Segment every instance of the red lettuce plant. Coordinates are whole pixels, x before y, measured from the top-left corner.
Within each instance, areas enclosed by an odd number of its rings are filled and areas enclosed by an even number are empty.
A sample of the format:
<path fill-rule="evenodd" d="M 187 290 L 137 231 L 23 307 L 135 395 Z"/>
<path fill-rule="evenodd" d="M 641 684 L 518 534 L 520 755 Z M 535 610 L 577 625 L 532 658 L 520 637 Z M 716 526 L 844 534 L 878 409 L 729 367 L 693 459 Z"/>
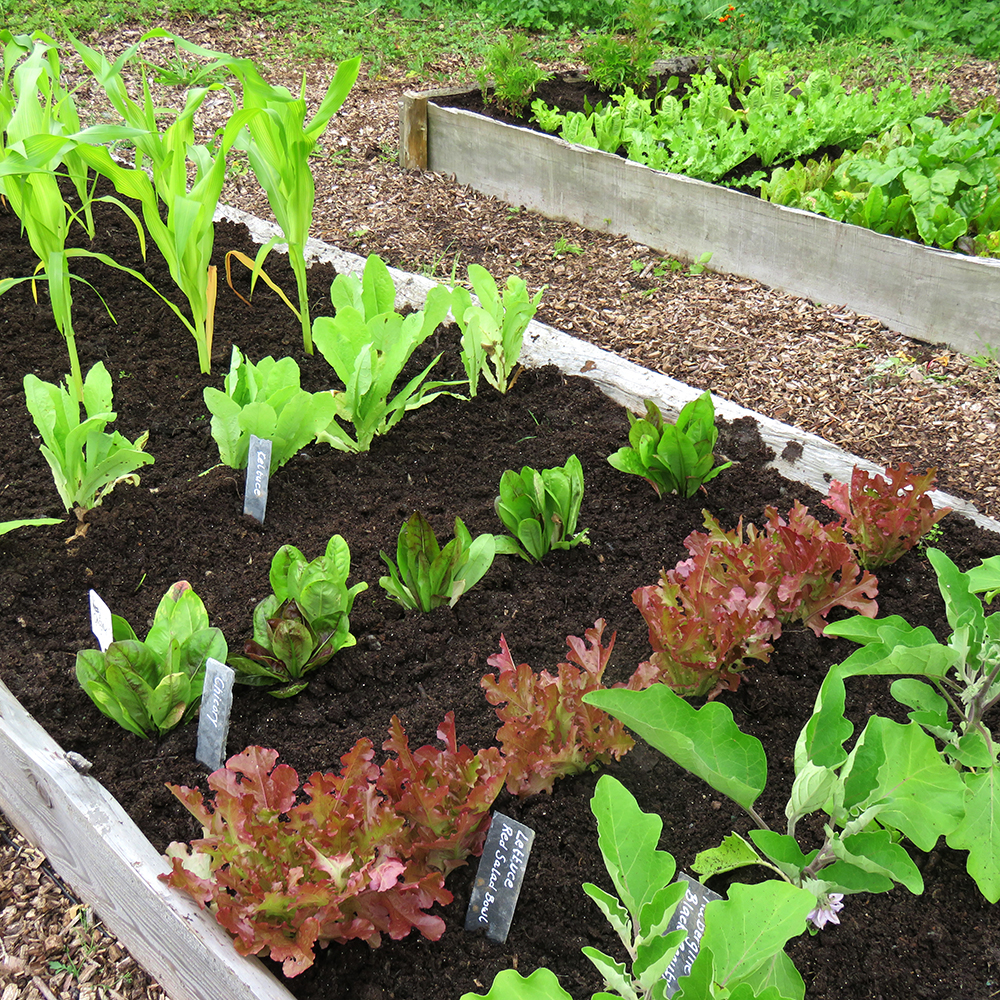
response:
<path fill-rule="evenodd" d="M 913 466 L 902 461 L 898 466 L 886 468 L 884 475 L 872 474 L 854 466 L 850 485 L 835 481 L 831 483 L 828 497 L 822 502 L 841 516 L 844 527 L 858 553 L 861 564 L 870 569 L 893 563 L 914 546 L 951 508 L 936 509 L 927 493 L 935 488 L 936 469 L 931 469 L 922 475 L 914 475 Z"/>
<path fill-rule="evenodd" d="M 552 790 L 555 779 L 580 773 L 593 765 L 620 758 L 635 745 L 622 725 L 604 712 L 582 702 L 583 695 L 599 688 L 614 645 L 614 633 L 606 647 L 601 642 L 605 621 L 600 618 L 584 637 L 567 636 L 568 661 L 558 664 L 556 676 L 544 670 L 536 674 L 527 663 L 515 664 L 503 635 L 501 639 L 501 652 L 490 657 L 487 662 L 500 673 L 486 675 L 480 680 L 489 702 L 497 707 L 497 714 L 504 724 L 497 733 L 507 767 L 507 790 L 518 797 Z"/>
<path fill-rule="evenodd" d="M 504 770 L 496 748 L 474 755 L 455 741 L 454 717 L 450 712 L 437 733 L 445 748 L 425 747 L 411 753 L 403 729 L 394 717 L 385 748 L 398 756 L 379 769 L 370 740 L 362 739 L 343 757 L 340 774 L 314 773 L 298 793 L 299 779 L 292 767 L 277 764 L 278 752 L 251 746 L 208 777 L 215 801 L 207 805 L 198 789 L 167 786 L 203 826 L 203 838 L 167 848 L 173 870 L 161 878 L 213 909 L 219 922 L 235 937 L 239 954 L 268 954 L 282 965 L 285 976 L 295 976 L 313 964 L 315 946 L 361 938 L 377 948 L 384 932 L 399 940 L 415 928 L 431 941 L 441 938 L 444 921 L 425 912 L 435 903 L 447 904 L 453 897 L 444 887 L 445 873 L 482 848 L 491 803 L 503 784 Z"/>
<path fill-rule="evenodd" d="M 784 622 L 802 620 L 820 636 L 831 608 L 840 605 L 869 616 L 876 615 L 877 580 L 858 565 L 839 525 L 824 526 L 796 501 L 786 520 L 773 508 L 766 508 L 767 528 L 761 533 L 752 525 L 726 532 L 712 515 L 704 511 L 706 533 L 694 532 L 684 542 L 691 557 L 661 575 L 659 584 L 637 588 L 632 597 L 647 623 L 654 655 L 638 667 L 628 686 L 640 690 L 659 680 L 681 695 L 714 697 L 723 690 L 735 690 L 747 658 L 767 662 Z"/>

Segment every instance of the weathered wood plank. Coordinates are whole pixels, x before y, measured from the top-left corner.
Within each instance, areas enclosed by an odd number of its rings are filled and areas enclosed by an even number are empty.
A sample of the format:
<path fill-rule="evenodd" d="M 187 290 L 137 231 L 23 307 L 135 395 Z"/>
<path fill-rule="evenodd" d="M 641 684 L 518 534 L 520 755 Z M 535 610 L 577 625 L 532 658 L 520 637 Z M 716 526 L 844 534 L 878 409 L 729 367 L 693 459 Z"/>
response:
<path fill-rule="evenodd" d="M 56 871 L 93 910 L 174 1000 L 292 1000 L 292 996 L 258 960 L 239 957 L 228 934 L 186 894 L 168 887 L 156 877 L 169 868 L 119 805 L 98 781 L 75 771 L 61 749 L 25 710 L 4 684 L 0 685 L 0 809 L 20 833 L 45 854 Z"/>
<path fill-rule="evenodd" d="M 769 204 L 749 195 L 645 167 L 634 162 L 460 110 L 437 107 L 432 93 L 426 109 L 427 170 L 448 174 L 488 195 L 599 231 L 624 235 L 669 255 L 692 259 L 710 250 L 712 269 L 755 279 L 780 290 L 871 315 L 900 333 L 976 356 L 989 345 L 1000 347 L 1000 261 L 968 257 L 886 236 L 795 209 Z"/>

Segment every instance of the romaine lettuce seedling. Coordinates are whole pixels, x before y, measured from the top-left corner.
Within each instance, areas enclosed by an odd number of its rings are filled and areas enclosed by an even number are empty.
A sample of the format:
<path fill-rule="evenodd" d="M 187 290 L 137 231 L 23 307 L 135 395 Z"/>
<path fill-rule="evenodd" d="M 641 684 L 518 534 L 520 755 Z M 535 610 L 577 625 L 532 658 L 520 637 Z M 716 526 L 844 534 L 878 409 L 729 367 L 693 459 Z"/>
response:
<path fill-rule="evenodd" d="M 328 542 L 324 555 L 310 562 L 292 545 L 283 545 L 272 558 L 270 580 L 273 593 L 256 606 L 253 616 L 253 639 L 246 644 L 243 656 L 232 657 L 230 664 L 237 672 L 237 681 L 247 685 L 273 687 L 268 693 L 279 698 L 292 697 L 307 686 L 306 674 L 329 661 L 338 650 L 355 645 L 356 639 L 350 632 L 349 616 L 356 596 L 369 586 L 362 581 L 349 588 L 345 584 L 350 571 L 350 553 L 347 541 L 335 534 Z"/>
<path fill-rule="evenodd" d="M 129 731 L 143 738 L 166 732 L 194 717 L 202 695 L 206 661 L 210 657 L 224 663 L 228 652 L 224 636 L 218 628 L 210 627 L 205 607 L 187 581 L 179 581 L 170 588 L 157 607 L 152 628 L 143 642 L 123 617 L 112 615 L 113 639 L 106 651 L 81 649 L 76 658 L 76 675 L 80 684 L 101 712 Z"/>
<path fill-rule="evenodd" d="M 374 437 L 387 433 L 408 412 L 432 401 L 445 390 L 463 384 L 459 382 L 426 382 L 428 374 L 440 358 L 440 354 L 392 396 L 394 384 L 415 350 L 437 329 L 447 315 L 451 299 L 450 291 L 440 286 L 430 290 L 423 309 L 404 317 L 394 311 L 395 289 L 387 267 L 378 255 L 370 255 L 366 262 L 361 280 L 350 274 L 337 275 L 331 286 L 331 299 L 336 311 L 335 317 L 317 317 L 313 325 L 313 342 L 344 384 L 344 389 L 333 392 L 337 414 L 318 439 L 346 452 L 368 452 Z M 351 436 L 341 422 L 354 426 L 355 438 Z"/>
<path fill-rule="evenodd" d="M 45 382 L 30 373 L 23 380 L 27 407 L 42 438 L 40 449 L 51 469 L 59 495 L 67 509 L 77 506 L 86 510 L 98 505 L 117 483 L 124 481 L 139 483 L 135 469 L 153 462 L 154 458 L 143 451 L 148 435 L 148 431 L 131 443 L 118 432 L 108 433 L 104 428 L 117 417 L 112 410 L 113 394 L 111 378 L 102 362 L 98 362 L 87 375 L 83 385 L 83 402 L 87 419 L 80 421 L 80 404 L 68 385 L 62 386 Z"/>
<path fill-rule="evenodd" d="M 515 276 L 508 277 L 505 290 L 501 293 L 490 273 L 479 265 L 473 264 L 468 267 L 468 276 L 479 302 L 475 306 L 468 290 L 460 286 L 453 288 L 451 308 L 454 319 L 462 332 L 461 357 L 468 377 L 471 397 L 477 396 L 479 374 L 504 395 L 513 383 L 512 375 L 519 358 L 527 325 L 535 314 L 544 290 L 540 289 L 533 299 L 529 297 L 525 282 Z"/>
<path fill-rule="evenodd" d="M 526 466 L 519 473 L 509 470 L 503 472 L 495 505 L 497 515 L 519 544 L 519 553 L 524 559 L 540 561 L 551 550 L 567 550 L 579 544 L 589 544 L 588 529 L 577 532 L 576 527 L 584 491 L 583 471 L 579 459 L 573 454 L 564 466 L 539 471 Z"/>
<path fill-rule="evenodd" d="M 381 577 L 379 583 L 391 598 L 407 609 L 417 609 L 426 612 L 446 603 L 453 606 L 463 594 L 477 583 L 489 569 L 498 551 L 497 536 L 482 534 L 473 539 L 461 519 L 456 517 L 454 538 L 441 548 L 431 526 L 423 514 L 417 510 L 403 525 L 398 536 L 396 563 L 383 550 L 380 554 L 391 575 Z M 512 554 L 504 548 L 505 554 Z"/>
<path fill-rule="evenodd" d="M 229 372 L 224 381 L 224 392 L 209 386 L 203 390 L 204 401 L 212 414 L 211 431 L 218 446 L 222 463 L 236 469 L 245 469 L 248 463 L 250 435 L 272 441 L 270 475 L 279 469 L 329 425 L 336 411 L 335 401 L 329 392 L 310 393 L 300 388 L 300 372 L 297 363 L 290 356 L 279 360 L 267 356 L 255 365 L 246 359 L 234 344 Z"/>
<path fill-rule="evenodd" d="M 676 493 L 684 497 L 692 497 L 701 486 L 731 466 L 731 461 L 716 467 L 713 451 L 718 435 L 715 425 L 714 405 L 710 393 L 706 391 L 683 407 L 675 424 L 667 423 L 653 400 L 645 400 L 646 417 L 638 418 L 628 412 L 630 424 L 629 444 L 607 458 L 615 469 L 645 478 L 661 498 L 665 494 Z"/>

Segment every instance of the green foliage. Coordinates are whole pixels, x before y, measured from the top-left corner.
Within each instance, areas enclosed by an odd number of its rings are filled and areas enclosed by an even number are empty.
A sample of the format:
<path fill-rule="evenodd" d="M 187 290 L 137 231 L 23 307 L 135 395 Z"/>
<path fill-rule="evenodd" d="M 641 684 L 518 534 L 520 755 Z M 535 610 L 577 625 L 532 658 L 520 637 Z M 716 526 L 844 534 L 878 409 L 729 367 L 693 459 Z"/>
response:
<path fill-rule="evenodd" d="M 121 481 L 138 483 L 137 468 L 152 463 L 155 459 L 143 451 L 149 432 L 130 442 L 118 432 L 108 433 L 104 428 L 117 417 L 112 410 L 113 394 L 111 378 L 102 362 L 98 362 L 87 375 L 83 385 L 83 404 L 87 419 L 80 420 L 80 406 L 68 383 L 63 386 L 45 382 L 30 373 L 23 380 L 26 404 L 42 440 L 40 449 L 50 467 L 59 496 L 67 509 L 76 506 L 86 510 L 96 506 Z"/>
<path fill-rule="evenodd" d="M 551 78 L 551 74 L 543 70 L 532 61 L 528 54 L 531 44 L 530 39 L 522 35 L 504 36 L 487 51 L 482 66 L 474 72 L 481 89 L 484 102 L 490 101 L 515 116 L 520 116 L 538 84 L 544 80 Z M 492 95 L 487 95 L 491 82 L 493 89 Z"/>
<path fill-rule="evenodd" d="M 655 169 L 666 170 L 712 182 L 720 179 L 754 156 L 767 166 L 804 155 L 829 144 L 854 149 L 870 135 L 903 122 L 911 122 L 942 104 L 948 93 L 940 88 L 928 95 L 914 95 L 908 83 L 892 82 L 875 94 L 870 90 L 845 91 L 840 79 L 825 71 L 816 71 L 789 90 L 785 71 L 762 72 L 757 82 L 739 94 L 739 107 L 733 108 L 731 86 L 718 80 L 713 72 L 694 75 L 689 91 L 680 97 L 669 93 L 659 99 L 657 108 L 628 89 L 611 104 L 588 113 L 574 111 L 565 115 L 536 101 L 531 108 L 541 127 L 569 141 L 615 153 L 623 145 L 628 157 Z"/>
<path fill-rule="evenodd" d="M 513 533 L 517 553 L 526 559 L 539 561 L 551 550 L 567 550 L 581 543 L 590 545 L 587 529 L 577 532 L 576 527 L 584 491 L 583 469 L 579 459 L 573 454 L 563 466 L 539 471 L 526 466 L 519 474 L 512 470 L 504 471 L 494 509 L 507 530 Z"/>
<path fill-rule="evenodd" d="M 229 372 L 224 381 L 224 392 L 209 386 L 203 390 L 204 401 L 212 415 L 211 426 L 212 435 L 218 445 L 221 463 L 235 469 L 246 469 L 251 435 L 272 441 L 270 473 L 274 473 L 329 426 L 336 411 L 335 401 L 329 392 L 310 393 L 300 388 L 300 370 L 294 359 L 288 357 L 277 360 L 268 356 L 255 365 L 244 357 L 234 344 Z"/>
<path fill-rule="evenodd" d="M 714 420 L 714 404 L 708 391 L 683 407 L 675 424 L 667 423 L 653 400 L 646 400 L 646 418 L 637 418 L 629 412 L 630 429 L 628 445 L 608 457 L 608 462 L 619 471 L 641 476 L 647 480 L 660 497 L 671 492 L 686 497 L 693 496 L 701 486 L 729 467 L 731 462 L 713 468 L 715 460 L 713 451 L 718 435 Z"/>
<path fill-rule="evenodd" d="M 838 759 L 837 742 L 850 736 L 851 725 L 840 718 L 846 694 L 845 679 L 859 675 L 908 675 L 890 685 L 894 698 L 908 708 L 912 727 L 919 727 L 941 744 L 943 750 L 926 753 L 920 764 L 929 772 L 941 762 L 960 780 L 965 796 L 958 824 L 946 832 L 949 847 L 968 850 L 967 870 L 990 903 L 1000 899 L 1000 748 L 983 716 L 1000 701 L 1000 611 L 988 616 L 977 593 L 1000 586 L 994 562 L 986 562 L 965 574 L 941 551 L 930 547 L 926 554 L 936 572 L 952 635 L 943 644 L 926 628 L 913 629 L 899 616 L 875 620 L 852 618 L 828 627 L 829 634 L 847 637 L 863 647 L 831 670 L 820 689 L 814 714 L 800 741 L 800 750 L 825 763 Z M 934 811 L 941 808 L 936 788 L 924 789 L 926 812 L 915 820 L 903 821 L 889 812 L 881 821 L 900 830 L 922 849 L 932 842 Z"/>
<path fill-rule="evenodd" d="M 218 628 L 210 627 L 204 606 L 187 581 L 179 581 L 172 586 L 159 603 L 152 626 L 145 640 L 141 641 L 123 618 L 112 615 L 113 639 L 106 651 L 81 650 L 76 657 L 76 675 L 80 684 L 101 712 L 129 731 L 143 738 L 162 734 L 194 717 L 202 694 L 206 661 L 210 657 L 224 663 L 227 655 L 226 641 Z"/>
<path fill-rule="evenodd" d="M 469 290 L 457 285 L 452 291 L 451 311 L 461 331 L 461 357 L 469 382 L 470 396 L 476 397 L 480 374 L 502 394 L 506 393 L 517 376 L 511 377 L 520 355 L 524 334 L 536 311 L 544 290 L 540 289 L 533 298 L 529 297 L 526 282 L 513 275 L 508 277 L 505 289 L 501 292 L 491 274 L 480 265 L 469 264 L 468 276 L 479 302 L 473 305 Z"/>
<path fill-rule="evenodd" d="M 534 31 L 550 31 L 606 27 L 616 15 L 621 5 L 619 0 L 498 0 L 498 2 L 481 2 L 479 8 L 483 13 L 503 24 Z"/>
<path fill-rule="evenodd" d="M 612 30 L 595 36 L 583 46 L 582 59 L 588 67 L 590 80 L 603 90 L 616 94 L 627 86 L 638 93 L 645 93 L 651 85 L 649 76 L 654 62 L 661 53 L 661 46 L 653 39 L 660 24 L 656 0 L 628 0 Z"/>
<path fill-rule="evenodd" d="M 988 253 L 990 240 L 1000 228 L 1000 192 L 995 181 L 1000 168 L 1000 117 L 993 99 L 948 125 L 935 118 L 918 118 L 908 127 L 898 126 L 863 144 L 856 153 L 846 153 L 836 161 L 813 161 L 775 170 L 769 181 L 760 185 L 762 197 L 775 203 L 797 207 L 880 232 L 950 249 L 961 236 L 972 235 Z"/>
<path fill-rule="evenodd" d="M 380 577 L 379 584 L 391 598 L 406 608 L 427 612 L 446 603 L 452 607 L 464 593 L 473 587 L 488 571 L 498 551 L 507 551 L 503 545 L 498 548 L 498 538 L 490 534 L 479 535 L 474 540 L 462 521 L 456 516 L 454 538 L 441 548 L 431 526 L 422 513 L 416 511 L 402 526 L 398 537 L 395 563 L 383 551 L 379 553 L 389 570 L 389 576 Z"/>
<path fill-rule="evenodd" d="M 292 697 L 307 686 L 306 674 L 329 661 L 338 650 L 356 645 L 356 640 L 350 631 L 349 617 L 356 595 L 368 589 L 367 583 L 361 581 L 349 589 L 346 583 L 350 570 L 350 553 L 347 541 L 335 534 L 328 542 L 324 555 L 309 562 L 295 546 L 285 545 L 278 549 L 271 562 L 270 581 L 273 593 L 256 605 L 253 616 L 253 637 L 246 645 L 243 656 L 231 657 L 230 664 L 237 672 L 237 681 L 244 684 L 272 688 L 268 693 L 279 698 Z"/>
<path fill-rule="evenodd" d="M 33 519 L 19 519 L 0 522 L 0 536 L 23 527 L 32 526 L 44 526 L 62 523 L 61 519 L 55 518 L 37 518 Z"/>
<path fill-rule="evenodd" d="M 395 383 L 414 351 L 437 329 L 447 315 L 452 298 L 449 290 L 440 286 L 430 290 L 423 309 L 404 317 L 394 311 L 395 289 L 387 267 L 376 254 L 367 258 L 362 279 L 350 274 L 338 274 L 331 285 L 331 297 L 337 315 L 315 318 L 313 336 L 316 346 L 345 386 L 333 393 L 337 415 L 317 437 L 340 451 L 367 452 L 376 436 L 387 433 L 407 412 L 431 402 L 445 390 L 462 383 L 425 381 L 440 354 L 390 398 Z M 338 421 L 353 425 L 354 439 Z"/>

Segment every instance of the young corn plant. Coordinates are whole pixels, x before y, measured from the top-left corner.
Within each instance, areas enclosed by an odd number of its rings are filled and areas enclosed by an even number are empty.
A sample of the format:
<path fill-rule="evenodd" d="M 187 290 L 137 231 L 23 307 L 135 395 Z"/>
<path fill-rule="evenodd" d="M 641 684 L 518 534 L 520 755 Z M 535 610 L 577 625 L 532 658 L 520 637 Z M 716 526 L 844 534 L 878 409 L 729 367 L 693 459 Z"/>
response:
<path fill-rule="evenodd" d="M 152 29 L 143 38 L 170 37 L 177 47 L 213 61 L 213 65 L 225 68 L 238 79 L 242 92 L 242 112 L 227 125 L 223 141 L 247 153 L 251 169 L 265 191 L 269 204 L 282 233 L 262 246 L 254 263 L 255 279 L 271 249 L 279 242 L 287 242 L 289 259 L 296 281 L 304 351 L 313 354 L 312 334 L 306 277 L 305 247 L 311 223 L 315 199 L 315 187 L 309 159 L 329 121 L 344 103 L 357 77 L 360 66 L 360 57 L 344 61 L 338 67 L 314 115 L 306 122 L 305 75 L 298 98 L 283 86 L 274 86 L 264 80 L 251 59 L 233 57 L 198 46 L 161 29 Z"/>
<path fill-rule="evenodd" d="M 34 277 L 0 279 L 0 295 L 22 281 L 36 281 L 40 270 L 47 281 L 55 324 L 66 341 L 70 364 L 69 383 L 78 402 L 83 401 L 83 383 L 73 326 L 71 280 L 82 280 L 71 274 L 68 263 L 72 257 L 91 257 L 128 272 L 107 256 L 82 249 L 65 248 L 71 226 L 77 221 L 93 236 L 93 222 L 90 212 L 91 195 L 82 153 L 93 144 L 133 135 L 130 128 L 108 125 L 79 130 L 79 119 L 71 97 L 60 85 L 58 56 L 46 36 L 13 36 L 8 32 L 0 32 L 0 42 L 4 42 L 4 76 L 0 94 L 0 190 L 20 220 L 39 263 Z M 56 173 L 62 163 L 71 177 L 83 204 L 79 211 L 72 211 L 62 197 Z"/>

